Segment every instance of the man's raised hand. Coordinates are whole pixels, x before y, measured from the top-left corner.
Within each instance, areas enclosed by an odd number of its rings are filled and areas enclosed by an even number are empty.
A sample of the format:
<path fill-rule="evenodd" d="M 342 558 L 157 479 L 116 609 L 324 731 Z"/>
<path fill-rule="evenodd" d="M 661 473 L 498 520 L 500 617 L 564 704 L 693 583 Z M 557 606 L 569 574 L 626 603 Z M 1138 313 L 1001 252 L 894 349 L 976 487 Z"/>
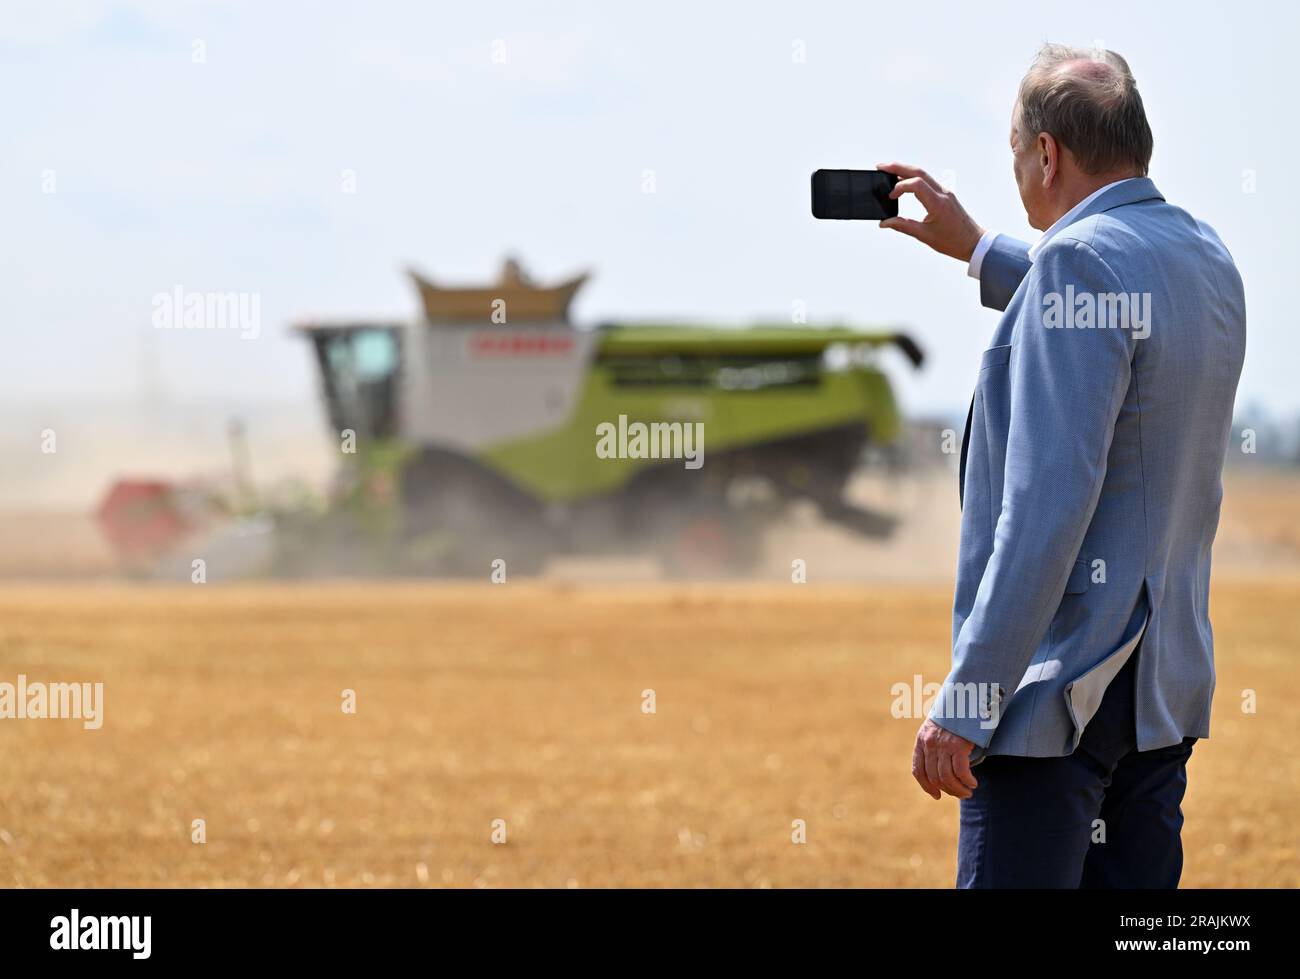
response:
<path fill-rule="evenodd" d="M 922 169 L 899 163 L 877 163 L 878 170 L 896 175 L 900 178 L 890 195 L 895 200 L 908 193 L 915 194 L 928 214 L 921 221 L 900 217 L 891 217 L 880 222 L 881 227 L 895 230 L 915 238 L 942 254 L 964 261 L 968 263 L 984 231 L 966 212 L 954 194 L 944 189 Z"/>

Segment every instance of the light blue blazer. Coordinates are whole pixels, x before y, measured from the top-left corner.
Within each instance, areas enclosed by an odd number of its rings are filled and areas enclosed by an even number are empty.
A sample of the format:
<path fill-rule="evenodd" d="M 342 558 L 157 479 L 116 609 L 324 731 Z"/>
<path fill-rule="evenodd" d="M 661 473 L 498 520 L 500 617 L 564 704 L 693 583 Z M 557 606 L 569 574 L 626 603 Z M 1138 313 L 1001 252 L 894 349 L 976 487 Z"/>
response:
<path fill-rule="evenodd" d="M 1207 736 L 1215 676 L 1208 604 L 1211 558 L 1222 493 L 1221 479 L 1246 336 L 1243 285 L 1231 256 L 1213 230 L 1163 199 L 1150 179 L 1140 177 L 1107 189 L 1047 242 L 1031 264 L 1027 246 L 1002 234 L 983 258 L 980 281 L 982 304 L 1005 312 L 981 361 L 963 454 L 961 536 L 954 608 L 952 667 L 930 715 L 938 724 L 976 743 L 975 761 L 990 753 L 1045 757 L 1072 754 L 1110 682 L 1141 642 L 1136 677 L 1136 731 L 1139 751 Z"/>

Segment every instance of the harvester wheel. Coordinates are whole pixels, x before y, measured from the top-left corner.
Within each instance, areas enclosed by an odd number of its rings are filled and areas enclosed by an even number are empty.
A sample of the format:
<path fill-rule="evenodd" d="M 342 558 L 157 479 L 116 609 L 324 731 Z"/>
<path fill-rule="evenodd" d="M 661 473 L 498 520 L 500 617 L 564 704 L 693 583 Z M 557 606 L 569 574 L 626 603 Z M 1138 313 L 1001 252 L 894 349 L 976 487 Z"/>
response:
<path fill-rule="evenodd" d="M 408 569 L 417 573 L 476 577 L 491 574 L 495 562 L 504 561 L 507 574 L 533 575 L 541 571 L 556 544 L 540 507 L 518 491 L 482 474 L 460 459 L 426 456 L 411 462 L 402 474 L 403 535 Z"/>

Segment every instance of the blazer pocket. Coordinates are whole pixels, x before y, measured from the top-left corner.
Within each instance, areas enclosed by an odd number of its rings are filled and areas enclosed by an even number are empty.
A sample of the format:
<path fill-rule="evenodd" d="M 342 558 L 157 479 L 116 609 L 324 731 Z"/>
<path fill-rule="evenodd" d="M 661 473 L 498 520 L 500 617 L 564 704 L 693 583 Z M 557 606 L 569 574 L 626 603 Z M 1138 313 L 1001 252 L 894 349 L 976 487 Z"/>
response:
<path fill-rule="evenodd" d="M 1009 362 L 1012 344 L 989 347 L 983 353 L 980 367 L 981 371 L 991 367 L 1003 365 Z"/>
<path fill-rule="evenodd" d="M 1090 570 L 1087 560 L 1077 560 L 1072 569 L 1065 588 L 1065 595 L 1076 595 L 1086 593 L 1090 583 Z"/>

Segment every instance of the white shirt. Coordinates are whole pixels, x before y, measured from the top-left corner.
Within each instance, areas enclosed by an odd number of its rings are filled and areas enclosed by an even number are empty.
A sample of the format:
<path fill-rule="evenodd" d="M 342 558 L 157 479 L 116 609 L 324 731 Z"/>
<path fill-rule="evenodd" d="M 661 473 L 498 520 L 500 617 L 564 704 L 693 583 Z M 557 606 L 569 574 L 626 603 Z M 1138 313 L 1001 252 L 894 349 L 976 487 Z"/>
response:
<path fill-rule="evenodd" d="M 1076 220 L 1081 212 L 1095 199 L 1106 191 L 1127 181 L 1140 178 L 1124 178 L 1103 186 L 1078 203 L 1052 225 L 1028 250 L 1028 258 L 1031 263 L 1035 261 L 1037 255 L 1053 236 Z M 998 232 L 986 231 L 981 237 L 974 250 L 968 268 L 968 275 L 973 278 L 979 278 L 983 260 L 989 249 L 998 236 Z"/>

